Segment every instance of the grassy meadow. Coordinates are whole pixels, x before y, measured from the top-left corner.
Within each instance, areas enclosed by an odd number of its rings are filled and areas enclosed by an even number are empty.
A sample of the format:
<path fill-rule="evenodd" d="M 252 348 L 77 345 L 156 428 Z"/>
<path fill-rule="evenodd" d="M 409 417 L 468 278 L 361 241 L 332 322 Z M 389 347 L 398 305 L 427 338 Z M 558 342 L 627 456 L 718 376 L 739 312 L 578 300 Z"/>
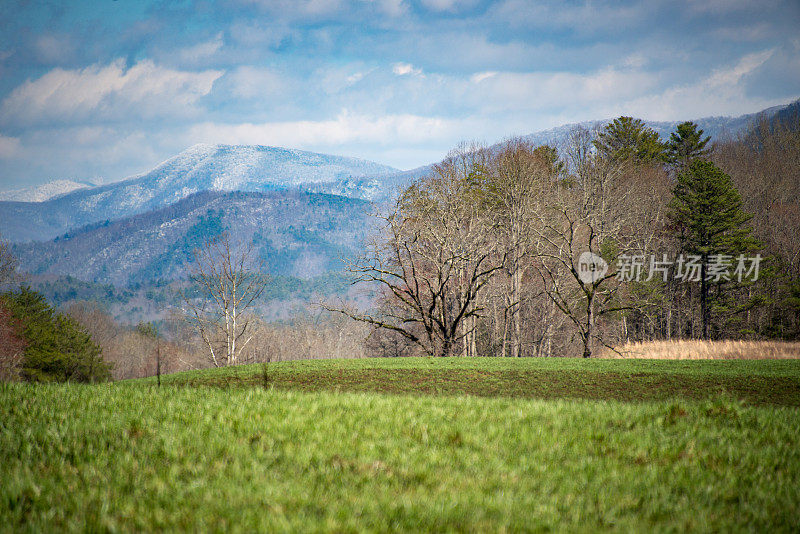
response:
<path fill-rule="evenodd" d="M 351 360 L 309 360 L 269 364 L 266 377 L 262 365 L 250 365 L 177 373 L 163 377 L 163 385 L 241 387 L 265 386 L 285 390 L 359 392 L 407 395 L 459 395 L 548 399 L 571 398 L 633 402 L 652 401 L 668 401 L 673 399 L 704 400 L 712 397 L 725 396 L 752 404 L 768 404 L 800 407 L 800 360 L 708 360 L 686 361 L 652 360 L 614 360 L 563 358 L 450 358 L 442 359 L 420 358 L 366 358 Z M 156 377 L 122 382 L 119 385 L 155 385 Z"/>
<path fill-rule="evenodd" d="M 182 373 L 163 377 L 163 388 L 150 379 L 99 385 L 0 384 L 0 531 L 338 531 L 644 531 L 794 531 L 800 521 L 800 362 L 789 360 L 712 361 L 612 360 L 402 359 L 290 362 L 259 366 Z"/>

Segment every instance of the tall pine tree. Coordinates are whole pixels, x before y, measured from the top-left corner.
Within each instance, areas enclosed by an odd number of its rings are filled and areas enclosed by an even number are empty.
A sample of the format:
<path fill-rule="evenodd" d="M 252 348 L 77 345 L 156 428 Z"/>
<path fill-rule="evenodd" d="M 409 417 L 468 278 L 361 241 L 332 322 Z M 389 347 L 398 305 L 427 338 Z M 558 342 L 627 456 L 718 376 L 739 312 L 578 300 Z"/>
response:
<path fill-rule="evenodd" d="M 751 235 L 752 230 L 747 224 L 752 217 L 741 209 L 742 200 L 730 177 L 712 163 L 701 159 L 694 159 L 678 177 L 670 205 L 670 218 L 676 227 L 682 252 L 700 257 L 702 262 L 700 281 L 703 339 L 710 339 L 710 329 L 711 317 L 709 297 L 710 288 L 708 268 L 710 257 L 718 255 L 736 256 L 758 248 L 759 244 Z"/>
<path fill-rule="evenodd" d="M 601 156 L 620 162 L 633 162 L 639 164 L 650 164 L 664 161 L 664 146 L 660 141 L 658 133 L 646 126 L 642 120 L 626 116 L 621 116 L 605 126 L 599 133 L 594 145 Z"/>
<path fill-rule="evenodd" d="M 698 127 L 698 125 L 692 122 L 684 122 L 676 126 L 676 131 L 671 134 L 670 139 L 665 143 L 667 160 L 680 172 L 686 169 L 693 160 L 700 158 L 704 158 L 711 153 L 711 147 L 706 147 L 710 140 L 710 136 L 703 137 L 704 131 Z"/>

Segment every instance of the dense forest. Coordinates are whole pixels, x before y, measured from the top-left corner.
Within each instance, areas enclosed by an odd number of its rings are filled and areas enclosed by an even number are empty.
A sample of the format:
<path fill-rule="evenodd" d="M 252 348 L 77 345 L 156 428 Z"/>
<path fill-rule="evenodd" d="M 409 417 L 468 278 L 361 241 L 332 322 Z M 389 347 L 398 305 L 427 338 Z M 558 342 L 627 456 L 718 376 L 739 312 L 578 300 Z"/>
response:
<path fill-rule="evenodd" d="M 458 148 L 429 175 L 406 190 L 391 213 L 383 217 L 383 233 L 352 270 L 363 280 L 383 287 L 380 312 L 371 315 L 341 308 L 345 314 L 376 327 L 377 345 L 388 354 L 543 356 L 592 355 L 633 341 L 687 338 L 706 339 L 799 339 L 800 329 L 800 140 L 797 118 L 757 122 L 745 135 L 712 144 L 695 123 L 681 123 L 665 143 L 640 120 L 622 116 L 596 132 L 575 128 L 562 151 L 513 138 L 496 149 L 465 145 Z"/>

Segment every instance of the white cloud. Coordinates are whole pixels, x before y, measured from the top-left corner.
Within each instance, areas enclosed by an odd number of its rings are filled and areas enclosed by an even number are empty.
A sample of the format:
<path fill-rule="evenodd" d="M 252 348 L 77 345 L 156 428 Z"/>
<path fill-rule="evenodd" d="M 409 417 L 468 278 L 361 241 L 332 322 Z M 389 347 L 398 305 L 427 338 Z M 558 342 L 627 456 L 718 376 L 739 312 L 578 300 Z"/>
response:
<path fill-rule="evenodd" d="M 338 12 L 343 9 L 342 0 L 239 0 L 244 4 L 252 4 L 257 5 L 263 10 L 273 14 L 282 18 L 293 18 L 323 16 L 327 16 Z"/>
<path fill-rule="evenodd" d="M 743 56 L 733 68 L 715 70 L 702 84 L 709 89 L 714 89 L 731 88 L 738 84 L 742 77 L 760 66 L 765 62 L 774 54 L 775 50 L 773 49 Z"/>
<path fill-rule="evenodd" d="M 0 122 L 21 125 L 30 125 L 89 120 L 110 120 L 150 118 L 164 116 L 187 116 L 196 113 L 195 106 L 199 98 L 209 93 L 215 80 L 222 75 L 222 71 L 209 70 L 200 72 L 180 71 L 161 67 L 148 60 L 142 61 L 126 69 L 124 61 L 119 59 L 107 65 L 96 65 L 78 70 L 55 69 L 35 80 L 29 80 L 16 88 L 5 98 L 0 106 Z"/>
<path fill-rule="evenodd" d="M 474 7 L 478 2 L 478 0 L 420 0 L 421 4 L 431 11 L 442 12 L 448 11 L 453 12 L 459 11 L 461 9 Z"/>
<path fill-rule="evenodd" d="M 459 31 L 458 26 L 446 24 L 427 32 L 403 34 L 400 46 L 390 42 L 377 44 L 382 48 L 381 52 L 387 57 L 396 57 L 398 50 L 402 50 L 408 59 L 413 57 L 425 62 L 424 72 L 431 73 L 438 71 L 463 72 L 497 70 L 527 70 L 535 66 L 561 64 L 552 60 L 556 56 L 564 61 L 574 62 L 576 57 L 580 55 L 579 61 L 584 62 L 587 52 L 583 50 L 569 50 L 565 52 L 555 44 L 546 41 L 533 43 L 518 39 L 493 39 L 484 32 L 476 30 L 471 32 Z"/>
<path fill-rule="evenodd" d="M 310 78 L 315 81 L 312 87 L 319 89 L 326 95 L 335 95 L 345 93 L 351 88 L 363 80 L 371 73 L 375 71 L 375 67 L 369 68 L 361 63 L 351 63 L 346 64 L 317 69 Z M 307 86 L 309 91 L 314 90 L 309 85 L 306 81 Z M 336 106 L 336 108 L 347 106 Z"/>
<path fill-rule="evenodd" d="M 202 60 L 206 60 L 218 52 L 224 44 L 222 32 L 219 32 L 213 39 L 190 46 L 182 49 L 177 52 L 178 58 L 184 63 L 196 64 Z"/>
<path fill-rule="evenodd" d="M 19 153 L 20 147 L 20 142 L 19 138 L 6 136 L 0 134 L 0 159 L 9 159 L 15 156 Z"/>
<path fill-rule="evenodd" d="M 392 70 L 394 74 L 400 76 L 409 75 L 413 75 L 417 76 L 422 74 L 422 68 L 415 68 L 412 64 L 400 62 L 393 64 Z"/>
<path fill-rule="evenodd" d="M 348 76 L 347 75 L 346 82 L 350 85 L 354 84 L 356 83 L 363 79 L 366 74 L 367 73 L 361 72 L 357 72 L 353 74 Z"/>
<path fill-rule="evenodd" d="M 80 127 L 52 128 L 31 131 L 21 135 L 19 141 L 11 139 L 11 154 L 3 161 L 2 188 L 7 189 L 23 187 L 57 178 L 92 181 L 96 183 L 118 180 L 146 170 L 184 147 L 174 144 L 174 133 L 125 129 L 114 127 L 82 126 Z M 8 145 L 0 135 L 0 148 Z"/>
<path fill-rule="evenodd" d="M 471 77 L 471 82 L 481 82 L 471 87 L 464 87 L 462 98 L 477 110 L 484 112 L 519 114 L 534 111 L 551 111 L 557 109 L 588 109 L 600 102 L 615 102 L 640 96 L 653 88 L 657 82 L 657 78 L 651 74 L 631 70 L 603 69 L 585 74 L 566 72 L 532 72 L 522 73 L 512 72 L 482 73 Z"/>
<path fill-rule="evenodd" d="M 631 54 L 623 59 L 622 64 L 623 67 L 635 69 L 640 69 L 648 64 L 648 59 L 645 55 L 640 52 L 635 53 Z"/>
<path fill-rule="evenodd" d="M 276 145 L 288 147 L 311 148 L 332 147 L 363 143 L 389 145 L 403 143 L 415 145 L 451 137 L 459 132 L 459 120 L 401 114 L 378 116 L 369 116 L 352 113 L 344 110 L 334 119 L 318 121 L 297 121 L 235 124 L 205 123 L 198 124 L 189 129 L 186 135 L 188 144 L 197 143 L 258 144 Z"/>
<path fill-rule="evenodd" d="M 446 11 L 453 10 L 454 6 L 459 2 L 456 0 L 421 0 L 421 3 L 427 8 L 434 11 Z"/>
<path fill-rule="evenodd" d="M 313 15 L 320 14 L 326 14 L 335 12 L 341 9 L 341 0 L 305 0 L 303 1 L 294 3 L 301 5 L 305 13 Z"/>
<path fill-rule="evenodd" d="M 272 69 L 262 67 L 246 66 L 241 66 L 229 72 L 220 80 L 220 84 L 228 90 L 229 94 L 245 100 L 275 97 L 281 94 L 286 90 L 290 83 L 284 76 Z"/>
<path fill-rule="evenodd" d="M 497 75 L 498 73 L 494 71 L 485 71 L 487 72 L 482 72 L 472 75 L 470 79 L 474 83 L 479 83 L 484 80 L 491 78 Z"/>
<path fill-rule="evenodd" d="M 376 4 L 382 12 L 391 17 L 398 17 L 406 12 L 406 5 L 403 0 L 366 0 L 369 2 Z"/>
<path fill-rule="evenodd" d="M 771 49 L 760 52 L 745 55 L 733 66 L 717 69 L 696 83 L 671 87 L 664 91 L 656 93 L 650 93 L 630 101 L 626 106 L 626 112 L 653 120 L 674 120 L 696 118 L 718 115 L 731 115 L 735 116 L 754 111 L 783 102 L 782 99 L 773 100 L 759 97 L 748 97 L 745 90 L 745 78 L 765 63 L 776 51 Z"/>
<path fill-rule="evenodd" d="M 796 99 L 800 94 L 800 40 L 796 40 L 778 48 L 765 62 L 743 76 L 742 82 L 744 86 L 745 94 L 752 96 L 759 95 L 766 97 L 779 97 Z"/>

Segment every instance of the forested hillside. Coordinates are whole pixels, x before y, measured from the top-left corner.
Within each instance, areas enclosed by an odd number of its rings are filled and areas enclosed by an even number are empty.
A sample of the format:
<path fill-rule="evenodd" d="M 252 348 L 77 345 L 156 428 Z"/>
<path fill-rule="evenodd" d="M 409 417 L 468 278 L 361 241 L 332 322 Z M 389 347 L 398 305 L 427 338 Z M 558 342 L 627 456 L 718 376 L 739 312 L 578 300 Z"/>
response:
<path fill-rule="evenodd" d="M 228 230 L 242 241 L 252 241 L 270 274 L 309 278 L 344 269 L 343 259 L 358 254 L 364 241 L 376 226 L 370 216 L 371 206 L 364 201 L 331 195 L 285 191 L 267 193 L 223 192 L 207 191 L 193 195 L 166 208 L 124 219 L 87 226 L 47 242 L 18 245 L 14 249 L 20 260 L 22 270 L 35 275 L 67 275 L 96 283 L 108 283 L 121 287 L 155 282 L 185 279 L 187 263 L 191 262 L 193 249 Z"/>

